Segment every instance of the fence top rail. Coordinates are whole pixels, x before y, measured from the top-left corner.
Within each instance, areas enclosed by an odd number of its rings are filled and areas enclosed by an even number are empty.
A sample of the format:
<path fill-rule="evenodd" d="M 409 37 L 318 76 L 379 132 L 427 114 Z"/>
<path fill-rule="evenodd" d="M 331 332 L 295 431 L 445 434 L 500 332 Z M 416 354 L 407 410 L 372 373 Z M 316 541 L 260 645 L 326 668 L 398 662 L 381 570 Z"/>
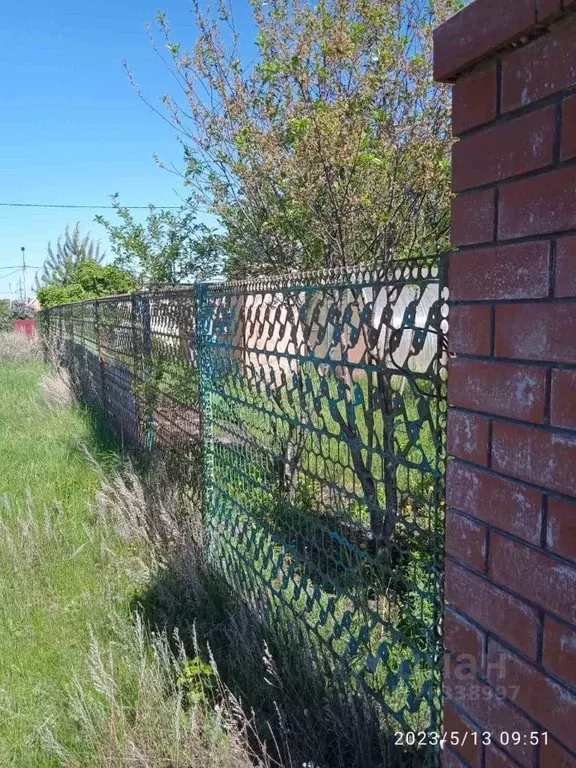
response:
<path fill-rule="evenodd" d="M 326 287 L 348 283 L 355 285 L 380 283 L 385 284 L 405 283 L 411 280 L 429 280 L 434 281 L 439 278 L 445 262 L 445 253 L 402 260 L 393 260 L 381 265 L 368 265 L 337 267 L 298 273 L 294 272 L 281 275 L 261 276 L 240 281 L 230 281 L 219 283 L 207 283 L 208 289 L 214 293 L 220 293 L 280 290 L 285 288 L 293 291 L 310 287 Z"/>
<path fill-rule="evenodd" d="M 212 293 L 246 292 L 288 289 L 292 291 L 314 286 L 325 287 L 346 282 L 354 284 L 363 283 L 401 283 L 412 280 L 436 280 L 440 277 L 447 253 L 440 253 L 416 258 L 392 260 L 382 265 L 347 266 L 305 271 L 300 273 L 291 272 L 280 275 L 260 276 L 244 280 L 182 284 L 150 289 L 146 288 L 139 291 L 69 302 L 40 310 L 44 312 L 98 303 L 130 300 L 134 297 L 143 295 L 153 298 L 166 298 L 179 295 L 193 294 L 199 286 L 204 286 Z"/>

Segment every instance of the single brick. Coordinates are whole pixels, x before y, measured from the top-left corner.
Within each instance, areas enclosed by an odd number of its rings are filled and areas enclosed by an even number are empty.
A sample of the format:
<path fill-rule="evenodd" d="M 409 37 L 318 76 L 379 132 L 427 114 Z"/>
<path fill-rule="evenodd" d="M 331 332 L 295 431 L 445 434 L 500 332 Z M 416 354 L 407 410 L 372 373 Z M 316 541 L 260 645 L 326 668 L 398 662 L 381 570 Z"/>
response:
<path fill-rule="evenodd" d="M 498 635 L 531 658 L 536 658 L 538 619 L 537 612 L 525 603 L 500 589 L 488 580 L 447 559 L 445 566 L 445 598 L 448 603 L 467 615 L 474 621 L 491 632 Z"/>
<path fill-rule="evenodd" d="M 496 307 L 495 354 L 499 357 L 509 357 L 527 360 L 567 363 L 576 363 L 576 303 L 551 302 L 536 304 L 528 303 Z"/>
<path fill-rule="evenodd" d="M 561 160 L 567 160 L 576 157 L 576 94 L 566 99 L 563 103 L 562 135 L 561 150 Z"/>
<path fill-rule="evenodd" d="M 482 0 L 466 7 L 435 30 L 434 35 L 434 78 L 440 81 L 452 81 L 460 70 L 487 56 L 504 45 L 518 38 L 533 27 L 536 21 L 536 12 L 534 0 L 517 0 L 513 3 L 502 4 L 501 0 Z"/>
<path fill-rule="evenodd" d="M 457 192 L 510 178 L 543 168 L 552 164 L 554 157 L 554 146 L 556 127 L 554 106 L 549 106 L 508 122 L 493 126 L 458 141 L 453 148 L 453 190 Z"/>
<path fill-rule="evenodd" d="M 448 554 L 459 560 L 464 562 L 472 568 L 481 572 L 486 572 L 486 527 L 464 517 L 453 510 L 449 509 L 446 515 L 446 524 L 445 547 Z"/>
<path fill-rule="evenodd" d="M 471 719 L 483 725 L 480 730 L 498 734 L 505 732 L 511 733 L 515 731 L 522 733 L 529 733 L 534 729 L 534 725 L 513 706 L 504 700 L 495 689 L 468 674 L 464 671 L 460 679 L 455 681 L 446 692 L 450 694 L 449 698 L 459 707 L 470 715 Z M 522 739 L 519 745 L 509 744 L 505 749 L 523 766 L 533 766 L 531 759 L 534 749 Z"/>
<path fill-rule="evenodd" d="M 576 768 L 576 756 L 567 752 L 557 741 L 549 736 L 547 744 L 542 743 L 540 746 L 540 760 L 539 764 L 540 768 Z"/>
<path fill-rule="evenodd" d="M 475 191 L 461 194 L 452 199 L 451 231 L 452 245 L 458 247 L 494 241 L 495 217 L 495 189 Z"/>
<path fill-rule="evenodd" d="M 444 704 L 444 715 L 443 730 L 449 733 L 456 733 L 462 735 L 457 739 L 460 743 L 453 745 L 453 750 L 467 761 L 467 763 L 474 766 L 481 766 L 481 758 L 482 746 L 479 739 L 476 744 L 472 737 L 465 739 L 463 734 L 476 731 L 475 726 L 465 717 L 449 701 Z"/>
<path fill-rule="evenodd" d="M 537 100 L 570 87 L 576 83 L 576 58 L 573 53 L 576 48 L 576 24 L 574 18 L 570 18 L 564 23 L 515 52 L 504 58 L 502 72 L 502 111 L 506 112 L 526 105 Z"/>
<path fill-rule="evenodd" d="M 563 687 L 555 683 L 539 670 L 515 656 L 496 642 L 490 639 L 488 655 L 488 681 L 495 686 L 503 686 L 510 692 L 515 692 L 514 701 L 520 708 L 550 732 L 572 749 L 576 748 L 576 697 Z"/>
<path fill-rule="evenodd" d="M 574 470 L 576 463 L 576 436 L 496 421 L 494 420 L 492 440 L 492 467 L 498 472 L 568 495 L 576 496 L 576 474 Z"/>
<path fill-rule="evenodd" d="M 495 63 L 487 68 L 477 71 L 465 78 L 458 80 L 454 86 L 452 94 L 452 124 L 453 134 L 457 136 L 465 131 L 491 121 L 497 117 L 497 72 Z"/>
<path fill-rule="evenodd" d="M 451 254 L 449 262 L 450 299 L 456 301 L 494 300 L 540 298 L 547 297 L 549 290 L 549 274 L 550 244 L 546 242 L 532 242 Z"/>
<path fill-rule="evenodd" d="M 576 371 L 562 370 L 553 370 L 552 375 L 551 402 L 551 425 L 563 428 L 576 430 Z"/>
<path fill-rule="evenodd" d="M 533 602 L 567 620 L 576 623 L 576 602 L 574 598 L 576 591 L 576 567 L 550 556 L 541 550 L 534 549 L 514 540 L 493 532 L 490 541 L 490 577 L 495 581 L 522 595 Z"/>
<path fill-rule="evenodd" d="M 556 265 L 555 295 L 559 297 L 576 297 L 576 237 L 567 237 L 559 240 L 557 244 Z"/>
<path fill-rule="evenodd" d="M 576 167 L 568 167 L 532 177 L 505 185 L 500 189 L 498 239 L 503 240 L 533 235 L 561 232 L 576 228 L 576 206 L 573 202 L 576 198 Z"/>
<path fill-rule="evenodd" d="M 458 358 L 449 361 L 449 376 L 448 401 L 450 405 L 497 415 L 505 416 L 535 423 L 542 423 L 546 410 L 546 371 L 542 368 L 537 368 L 511 363 L 505 363 Z"/>
<path fill-rule="evenodd" d="M 543 665 L 560 678 L 564 680 L 576 689 L 576 630 L 546 615 L 544 623 Z"/>
<path fill-rule="evenodd" d="M 449 454 L 461 459 L 485 466 L 488 464 L 489 432 L 490 419 L 450 409 L 448 415 L 447 447 Z"/>
<path fill-rule="evenodd" d="M 445 646 L 451 653 L 460 658 L 462 662 L 473 664 L 479 675 L 481 674 L 483 662 L 484 634 L 472 624 L 449 608 L 446 608 L 444 616 L 444 633 L 443 637 Z"/>
<path fill-rule="evenodd" d="M 542 521 L 542 494 L 535 490 L 525 488 L 507 479 L 454 461 L 448 463 L 447 480 L 447 504 L 494 526 L 498 527 L 534 544 L 539 544 Z"/>
<path fill-rule="evenodd" d="M 457 305 L 450 308 L 450 323 L 449 346 L 451 352 L 459 354 L 468 354 L 486 356 L 490 355 L 492 318 L 491 308 L 486 305 Z"/>
<path fill-rule="evenodd" d="M 547 545 L 550 550 L 563 557 L 576 561 L 576 501 L 569 501 L 549 498 L 548 503 L 547 526 Z"/>

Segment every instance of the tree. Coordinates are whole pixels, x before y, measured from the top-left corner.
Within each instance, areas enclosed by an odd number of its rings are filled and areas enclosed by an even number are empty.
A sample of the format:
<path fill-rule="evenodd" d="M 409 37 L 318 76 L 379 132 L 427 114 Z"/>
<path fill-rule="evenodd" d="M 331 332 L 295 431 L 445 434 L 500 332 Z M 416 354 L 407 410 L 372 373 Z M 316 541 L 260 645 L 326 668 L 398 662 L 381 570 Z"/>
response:
<path fill-rule="evenodd" d="M 449 95 L 447 89 L 432 82 L 432 29 L 460 5 L 459 0 L 322 0 L 312 5 L 308 0 L 250 0 L 257 32 L 257 55 L 253 64 L 243 65 L 242 47 L 230 0 L 216 0 L 214 13 L 195 0 L 198 35 L 194 50 L 186 51 L 174 40 L 164 14 L 157 17 L 184 97 L 164 95 L 168 118 L 180 132 L 185 148 L 185 178 L 197 197 L 219 215 L 224 226 L 228 274 L 233 277 L 383 261 L 435 252 L 448 246 L 450 187 Z"/>
<path fill-rule="evenodd" d="M 113 195 L 113 204 L 121 223 L 115 225 L 100 215 L 95 220 L 105 227 L 110 237 L 116 265 L 136 272 L 144 284 L 153 286 L 166 284 L 189 283 L 213 279 L 222 273 L 221 237 L 206 224 L 197 221 L 195 207 L 190 201 L 177 211 L 157 209 L 151 204 L 145 223 L 137 223 L 128 209 L 119 203 L 118 196 Z"/>
<path fill-rule="evenodd" d="M 198 201 L 208 205 L 220 218 L 223 225 L 228 277 L 239 279 L 262 274 L 294 274 L 303 269 L 386 263 L 391 260 L 434 254 L 449 247 L 451 137 L 449 91 L 432 80 L 432 30 L 462 4 L 455 0 L 250 0 L 257 32 L 255 61 L 247 65 L 230 0 L 215 0 L 212 7 L 194 0 L 198 36 L 193 50 L 185 50 L 174 40 L 164 14 L 157 18 L 181 93 L 163 97 L 168 119 L 180 133 L 185 149 L 186 168 L 183 175 Z M 332 415 L 350 449 L 352 463 L 368 507 L 375 542 L 391 551 L 399 504 L 395 462 L 387 461 L 384 467 L 385 503 L 378 496 L 375 472 L 361 445 L 393 445 L 394 415 L 390 378 L 382 374 L 381 360 L 373 359 L 379 374 L 369 376 L 368 389 L 371 413 L 364 441 L 357 418 L 354 381 L 346 366 L 335 372 L 344 402 L 344 413 L 337 408 Z M 301 446 L 289 436 L 280 486 L 290 487 Z M 285 310 L 302 319 L 304 339 L 310 335 L 311 311 L 295 305 Z M 361 316 L 367 303 L 359 291 L 348 309 Z M 296 371 L 303 392 L 301 369 Z"/>
<path fill-rule="evenodd" d="M 70 269 L 70 282 L 66 285 L 55 285 L 40 287 L 37 292 L 37 297 L 43 308 L 103 296 L 127 293 L 135 290 L 135 282 L 133 276 L 128 272 L 112 265 L 104 266 L 92 260 L 83 260 Z"/>
<path fill-rule="evenodd" d="M 48 254 L 44 264 L 42 274 L 36 282 L 36 288 L 43 286 L 53 285 L 66 286 L 72 282 L 72 275 L 74 267 L 80 262 L 88 260 L 97 263 L 101 263 L 106 255 L 100 249 L 100 243 L 93 240 L 90 233 L 81 238 L 78 222 L 72 231 L 68 225 L 63 236 L 58 237 L 55 251 L 49 241 L 47 250 Z"/>
<path fill-rule="evenodd" d="M 10 313 L 10 300 L 0 300 L 0 332 L 10 331 L 13 327 L 13 318 Z"/>

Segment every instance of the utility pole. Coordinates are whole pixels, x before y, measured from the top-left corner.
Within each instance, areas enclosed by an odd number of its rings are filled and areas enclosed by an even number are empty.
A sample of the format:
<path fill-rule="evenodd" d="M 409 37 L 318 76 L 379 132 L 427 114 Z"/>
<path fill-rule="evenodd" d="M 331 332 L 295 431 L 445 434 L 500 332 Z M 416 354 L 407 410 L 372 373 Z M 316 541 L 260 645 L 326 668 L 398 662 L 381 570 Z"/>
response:
<path fill-rule="evenodd" d="M 22 257 L 22 270 L 23 280 L 24 298 L 25 303 L 27 301 L 26 288 L 26 274 L 25 251 L 25 247 L 23 246 L 21 247 Z"/>
<path fill-rule="evenodd" d="M 18 281 L 18 286 L 19 298 L 21 301 L 23 297 L 22 290 L 22 277 L 20 277 Z"/>

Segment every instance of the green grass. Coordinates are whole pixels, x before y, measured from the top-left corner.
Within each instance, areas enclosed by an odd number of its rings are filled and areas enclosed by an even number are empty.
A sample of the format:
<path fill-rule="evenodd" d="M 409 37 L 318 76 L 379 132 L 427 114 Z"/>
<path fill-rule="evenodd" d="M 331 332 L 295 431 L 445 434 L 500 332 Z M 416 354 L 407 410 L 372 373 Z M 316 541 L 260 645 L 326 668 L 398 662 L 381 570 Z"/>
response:
<path fill-rule="evenodd" d="M 119 475 L 119 457 L 109 443 L 102 442 L 86 413 L 74 406 L 49 408 L 39 386 L 50 369 L 37 362 L 17 365 L 0 364 L 0 455 L 2 459 L 0 522 L 0 767 L 5 768 L 87 768 L 176 765 L 180 768 L 266 768 L 268 762 L 248 759 L 246 740 L 252 724 L 239 721 L 240 706 L 214 675 L 178 649 L 172 649 L 167 637 L 151 634 L 134 612 L 135 598 L 163 568 L 163 559 L 138 521 L 155 514 L 166 501 L 165 488 L 161 501 L 148 501 L 142 480 L 126 466 Z M 217 689 L 221 707 L 217 716 L 204 690 L 208 676 Z"/>
<path fill-rule="evenodd" d="M 100 453 L 87 420 L 75 408 L 49 410 L 38 386 L 46 368 L 38 363 L 19 366 L 0 366 L 0 453 L 2 460 L 0 495 L 5 501 L 1 513 L 0 552 L 0 764 L 19 766 L 60 765 L 42 746 L 42 729 L 50 726 L 65 743 L 75 738 L 74 723 L 66 714 L 67 698 L 75 676 L 88 676 L 87 658 L 91 631 L 100 637 L 108 637 L 110 608 L 128 611 L 129 583 L 121 563 L 127 547 L 101 527 L 91 507 L 99 484 L 98 473 L 87 459 L 84 446 L 96 454 Z"/>

